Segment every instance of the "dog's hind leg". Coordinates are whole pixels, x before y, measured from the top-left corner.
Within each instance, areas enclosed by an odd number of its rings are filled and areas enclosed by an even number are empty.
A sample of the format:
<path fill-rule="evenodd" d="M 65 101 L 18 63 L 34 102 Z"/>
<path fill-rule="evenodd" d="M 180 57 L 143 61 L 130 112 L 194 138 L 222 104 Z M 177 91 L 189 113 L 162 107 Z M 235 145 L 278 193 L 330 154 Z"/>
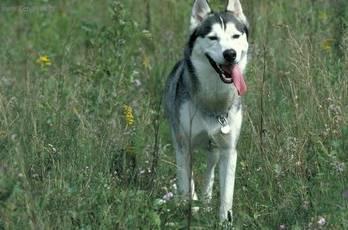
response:
<path fill-rule="evenodd" d="M 235 178 L 235 174 L 237 159 L 237 153 L 236 149 L 232 148 L 233 149 L 224 149 L 220 151 L 219 173 L 220 191 L 220 210 L 219 215 L 221 221 L 227 220 L 232 223 L 232 208 L 234 188 Z"/>

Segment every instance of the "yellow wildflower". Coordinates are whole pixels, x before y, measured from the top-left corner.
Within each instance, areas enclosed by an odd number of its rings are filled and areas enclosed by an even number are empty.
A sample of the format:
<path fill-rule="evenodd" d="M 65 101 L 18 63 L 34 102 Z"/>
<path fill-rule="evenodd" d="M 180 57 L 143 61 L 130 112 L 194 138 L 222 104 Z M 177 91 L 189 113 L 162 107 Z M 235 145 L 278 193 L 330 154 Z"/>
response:
<path fill-rule="evenodd" d="M 41 56 L 37 59 L 36 63 L 40 64 L 42 66 L 50 66 L 52 63 L 48 56 L 47 55 L 43 55 Z"/>
<path fill-rule="evenodd" d="M 127 126 L 131 126 L 133 125 L 135 121 L 134 118 L 133 111 L 132 107 L 128 106 L 129 105 L 124 105 L 123 108 L 123 113 L 125 120 Z"/>
<path fill-rule="evenodd" d="M 330 38 L 323 40 L 323 42 L 321 44 L 322 49 L 327 51 L 331 50 L 331 49 L 333 45 L 335 40 L 331 38 Z"/>
<path fill-rule="evenodd" d="M 321 48 L 326 51 L 331 51 L 333 45 L 335 41 L 334 39 L 330 38 L 323 40 L 321 44 Z"/>
<path fill-rule="evenodd" d="M 143 63 L 142 63 L 145 68 L 146 69 L 150 70 L 151 68 L 150 58 L 145 54 L 145 51 L 143 54 Z"/>

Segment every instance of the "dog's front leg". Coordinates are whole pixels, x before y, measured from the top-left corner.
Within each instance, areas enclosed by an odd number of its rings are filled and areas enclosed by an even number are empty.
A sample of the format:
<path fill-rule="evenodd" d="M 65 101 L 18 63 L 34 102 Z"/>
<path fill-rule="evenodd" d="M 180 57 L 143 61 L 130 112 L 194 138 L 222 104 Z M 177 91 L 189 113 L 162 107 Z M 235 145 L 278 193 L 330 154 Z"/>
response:
<path fill-rule="evenodd" d="M 219 160 L 219 155 L 220 153 L 216 150 L 218 149 L 213 149 L 213 150 L 208 152 L 207 155 L 208 155 L 207 158 L 208 159 L 207 163 L 207 167 L 206 171 L 204 189 L 203 187 L 204 202 L 208 204 L 209 203 L 210 203 L 212 197 L 212 193 L 214 181 L 214 174 L 215 168 Z"/>
<path fill-rule="evenodd" d="M 221 150 L 220 155 L 219 169 L 220 191 L 220 210 L 219 214 L 220 218 L 220 222 L 221 221 L 229 220 L 228 221 L 232 222 L 232 211 L 233 195 L 234 189 L 235 175 L 237 159 L 237 152 L 235 148 L 230 148 Z"/>
<path fill-rule="evenodd" d="M 191 193 L 191 197 L 193 200 L 197 200 L 197 196 L 195 192 L 193 177 L 191 166 L 191 154 L 185 146 L 186 145 L 182 145 L 176 144 L 175 148 L 176 150 L 176 154 L 177 176 L 177 181 L 178 189 L 179 193 L 183 196 L 184 200 L 189 198 L 190 191 Z M 191 180 L 191 185 L 190 183 Z"/>

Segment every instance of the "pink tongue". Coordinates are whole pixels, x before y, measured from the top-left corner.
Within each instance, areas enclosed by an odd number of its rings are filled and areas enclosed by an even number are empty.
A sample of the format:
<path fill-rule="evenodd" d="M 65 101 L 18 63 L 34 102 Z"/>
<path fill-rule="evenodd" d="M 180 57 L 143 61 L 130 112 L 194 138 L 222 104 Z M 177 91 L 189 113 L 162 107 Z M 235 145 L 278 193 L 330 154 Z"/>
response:
<path fill-rule="evenodd" d="M 239 65 L 233 65 L 233 66 L 231 70 L 233 82 L 237 90 L 239 95 L 242 96 L 246 93 L 247 89 L 246 83 L 245 83 L 243 75 L 240 68 L 239 69 Z"/>

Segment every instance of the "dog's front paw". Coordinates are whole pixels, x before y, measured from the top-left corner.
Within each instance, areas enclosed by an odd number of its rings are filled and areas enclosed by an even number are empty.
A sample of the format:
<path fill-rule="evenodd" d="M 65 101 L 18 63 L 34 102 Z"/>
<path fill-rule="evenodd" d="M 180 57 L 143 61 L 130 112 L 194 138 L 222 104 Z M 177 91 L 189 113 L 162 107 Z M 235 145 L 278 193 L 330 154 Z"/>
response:
<path fill-rule="evenodd" d="M 228 224 L 232 226 L 233 220 L 233 215 L 231 210 L 226 211 L 222 210 L 220 212 L 220 222 L 225 225 L 226 224 Z"/>
<path fill-rule="evenodd" d="M 231 229 L 232 230 L 236 228 L 233 228 L 232 222 L 230 222 L 226 220 L 224 222 L 220 223 L 220 229 L 227 230 Z"/>

